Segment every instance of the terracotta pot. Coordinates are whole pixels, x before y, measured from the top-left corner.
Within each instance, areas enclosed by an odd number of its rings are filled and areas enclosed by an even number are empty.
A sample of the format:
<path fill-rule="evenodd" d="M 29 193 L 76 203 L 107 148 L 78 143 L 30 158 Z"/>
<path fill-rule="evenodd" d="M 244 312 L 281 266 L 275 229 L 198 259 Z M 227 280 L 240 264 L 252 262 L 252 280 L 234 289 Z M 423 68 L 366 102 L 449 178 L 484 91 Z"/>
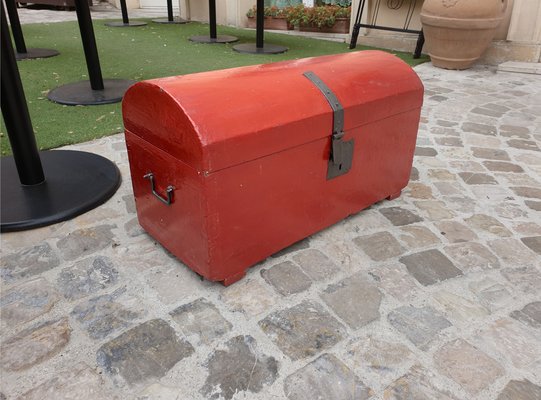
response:
<path fill-rule="evenodd" d="M 335 24 L 331 27 L 325 26 L 321 28 L 310 26 L 300 26 L 300 31 L 313 32 L 336 33 L 349 33 L 350 25 L 350 18 L 336 18 Z"/>
<path fill-rule="evenodd" d="M 264 22 L 264 29 L 277 30 L 291 30 L 294 28 L 287 21 L 287 19 L 283 17 L 265 17 Z M 256 18 L 252 18 L 248 17 L 247 20 L 247 28 L 256 28 Z"/>
<path fill-rule="evenodd" d="M 421 12 L 421 20 L 427 45 L 432 62 L 435 66 L 448 69 L 467 69 L 479 58 L 490 44 L 503 17 L 507 4 L 507 0 L 425 0 Z"/>

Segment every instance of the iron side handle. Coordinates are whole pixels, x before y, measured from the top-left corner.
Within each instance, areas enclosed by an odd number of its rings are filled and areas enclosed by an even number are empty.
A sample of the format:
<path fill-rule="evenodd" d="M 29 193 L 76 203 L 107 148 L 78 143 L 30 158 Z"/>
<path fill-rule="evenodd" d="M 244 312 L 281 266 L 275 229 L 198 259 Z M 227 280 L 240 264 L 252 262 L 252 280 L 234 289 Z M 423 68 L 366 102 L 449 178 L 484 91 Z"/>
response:
<path fill-rule="evenodd" d="M 173 201 L 173 192 L 175 188 L 171 185 L 169 185 L 166 189 L 166 198 L 161 196 L 155 189 L 154 176 L 152 172 L 150 172 L 143 176 L 144 179 L 148 179 L 150 180 L 152 193 L 159 201 L 169 206 Z"/>

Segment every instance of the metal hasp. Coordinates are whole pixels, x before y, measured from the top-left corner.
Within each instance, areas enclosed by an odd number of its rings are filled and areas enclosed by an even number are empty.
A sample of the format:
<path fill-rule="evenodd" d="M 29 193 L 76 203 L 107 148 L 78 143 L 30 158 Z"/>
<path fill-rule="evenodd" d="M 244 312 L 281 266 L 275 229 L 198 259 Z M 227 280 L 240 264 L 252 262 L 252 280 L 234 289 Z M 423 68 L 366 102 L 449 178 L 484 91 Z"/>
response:
<path fill-rule="evenodd" d="M 307 78 L 320 90 L 327 100 L 333 111 L 333 130 L 331 138 L 331 148 L 328 166 L 327 179 L 332 179 L 345 174 L 351 169 L 353 156 L 354 144 L 354 140 L 344 141 L 343 138 L 344 134 L 343 130 L 344 124 L 344 109 L 337 97 L 330 89 L 315 73 L 309 71 L 302 74 Z"/>

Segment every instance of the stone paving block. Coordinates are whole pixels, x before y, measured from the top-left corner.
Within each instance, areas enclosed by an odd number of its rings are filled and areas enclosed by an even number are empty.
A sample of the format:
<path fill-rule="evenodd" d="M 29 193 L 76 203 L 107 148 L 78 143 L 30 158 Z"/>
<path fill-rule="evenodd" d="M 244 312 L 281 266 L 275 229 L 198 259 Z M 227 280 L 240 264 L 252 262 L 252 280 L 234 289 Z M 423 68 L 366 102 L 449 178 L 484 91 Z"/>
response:
<path fill-rule="evenodd" d="M 297 252 L 292 258 L 313 281 L 323 281 L 331 278 L 340 272 L 340 268 L 324 254 L 320 251 L 315 249 L 308 249 L 308 250 Z"/>
<path fill-rule="evenodd" d="M 145 233 L 145 231 L 139 224 L 138 219 L 139 218 L 135 217 L 130 220 L 124 224 L 124 228 L 126 232 L 129 237 L 136 237 L 141 235 Z"/>
<path fill-rule="evenodd" d="M 497 132 L 497 130 L 495 126 L 477 123 L 471 122 L 466 122 L 462 124 L 461 129 L 465 132 L 470 132 L 479 134 L 486 135 L 496 136 Z"/>
<path fill-rule="evenodd" d="M 404 226 L 399 229 L 404 233 L 400 235 L 400 239 L 404 242 L 411 248 L 420 248 L 441 243 L 440 239 L 429 229 L 421 225 L 417 226 L 413 225 Z"/>
<path fill-rule="evenodd" d="M 443 307 L 447 316 L 454 320 L 466 325 L 482 321 L 489 313 L 487 309 L 465 298 L 445 290 L 441 290 L 434 293 L 433 296 Z"/>
<path fill-rule="evenodd" d="M 511 265 L 528 265 L 535 261 L 537 257 L 531 250 L 518 240 L 511 238 L 504 239 L 498 239 L 487 242 L 492 251 L 497 255 L 505 262 Z"/>
<path fill-rule="evenodd" d="M 436 150 L 432 148 L 426 147 L 416 147 L 415 150 L 415 156 L 429 157 L 433 157 L 437 155 L 438 154 Z"/>
<path fill-rule="evenodd" d="M 461 339 L 457 339 L 444 345 L 434 355 L 434 360 L 438 371 L 456 382 L 470 394 L 475 395 L 486 388 L 506 372 L 498 362 L 467 342 Z"/>
<path fill-rule="evenodd" d="M 460 172 L 459 175 L 467 185 L 484 185 L 488 184 L 493 185 L 499 184 L 498 183 L 493 176 L 486 174 L 480 173 L 464 172 Z"/>
<path fill-rule="evenodd" d="M 91 228 L 84 228 L 72 232 L 67 236 L 61 239 L 57 242 L 57 246 L 66 260 L 73 260 L 80 257 L 88 255 L 103 249 L 106 247 L 111 246 L 114 235 L 111 230 L 117 227 L 114 225 L 101 225 Z"/>
<path fill-rule="evenodd" d="M 276 253 L 271 256 L 273 258 L 277 258 L 293 252 L 310 248 L 310 240 L 311 239 L 307 238 L 303 240 L 302 240 L 291 245 Z"/>
<path fill-rule="evenodd" d="M 484 246 L 478 243 L 472 242 L 470 243 L 461 243 L 448 246 L 444 248 L 445 253 L 449 255 L 449 256 L 462 271 L 471 271 L 498 268 L 500 267 L 500 263 L 497 257 Z"/>
<path fill-rule="evenodd" d="M 119 398 L 115 395 L 106 391 L 102 378 L 86 364 L 81 362 L 68 370 L 65 370 L 55 374 L 55 377 L 43 383 L 20 396 L 17 400 L 44 400 L 48 399 L 77 400 L 114 400 Z"/>
<path fill-rule="evenodd" d="M 529 187 L 515 186 L 510 188 L 519 196 L 530 199 L 541 199 L 541 188 Z"/>
<path fill-rule="evenodd" d="M 372 336 L 359 339 L 350 346 L 347 354 L 352 356 L 354 364 L 369 368 L 381 378 L 383 379 L 394 376 L 399 371 L 401 367 L 410 363 L 414 360 L 414 355 L 404 344 L 393 342 Z"/>
<path fill-rule="evenodd" d="M 20 371 L 42 362 L 58 353 L 63 348 L 69 343 L 71 330 L 68 323 L 68 319 L 64 318 L 59 320 L 46 322 L 34 327 L 27 328 L 2 343 L 2 347 L 1 364 L 3 369 L 10 371 Z"/>
<path fill-rule="evenodd" d="M 109 257 L 99 256 L 94 258 L 88 258 L 77 262 L 71 267 L 63 269 L 59 275 L 57 281 L 60 291 L 66 299 L 71 300 L 82 298 L 88 295 L 115 284 L 118 280 L 118 272 Z"/>
<path fill-rule="evenodd" d="M 145 276 L 146 284 L 156 292 L 157 296 L 162 303 L 167 305 L 172 304 L 176 304 L 183 299 L 189 296 L 195 295 L 204 289 L 206 282 L 203 282 L 200 276 L 190 269 L 176 260 L 171 259 L 164 262 L 165 265 L 148 270 Z M 148 262 L 145 261 L 143 265 L 147 266 Z"/>
<path fill-rule="evenodd" d="M 471 149 L 474 157 L 482 159 L 493 160 L 506 161 L 510 161 L 510 158 L 508 154 L 505 150 L 477 147 L 472 147 Z"/>
<path fill-rule="evenodd" d="M 385 389 L 383 396 L 384 400 L 431 400 L 435 399 L 442 400 L 458 400 L 450 392 L 437 388 L 433 382 L 438 379 L 433 373 L 418 365 L 411 368 L 405 375 L 393 382 L 390 386 Z"/>
<path fill-rule="evenodd" d="M 274 357 L 267 356 L 258 351 L 255 339 L 250 336 L 237 336 L 226 342 L 226 350 L 216 350 L 209 358 L 206 363 L 209 373 L 201 392 L 208 399 L 222 399 L 231 400 L 236 393 L 247 392 L 258 393 L 267 385 L 271 385 L 277 377 L 278 371 L 278 363 Z"/>
<path fill-rule="evenodd" d="M 393 225 L 398 226 L 402 226 L 420 222 L 424 220 L 416 214 L 409 210 L 399 207 L 388 207 L 379 209 L 379 212 L 389 220 Z"/>
<path fill-rule="evenodd" d="M 511 317 L 532 327 L 537 328 L 541 328 L 541 301 L 536 301 L 526 305 L 520 310 L 513 311 L 510 315 Z"/>
<path fill-rule="evenodd" d="M 455 181 L 456 179 L 456 175 L 448 170 L 446 169 L 429 169 L 428 172 L 428 177 L 429 177 L 431 181 Z"/>
<path fill-rule="evenodd" d="M 3 280 L 7 282 L 12 282 L 16 280 L 37 275 L 56 267 L 60 265 L 60 259 L 48 243 L 43 243 L 30 248 L 21 250 L 11 254 L 3 255 L 1 259 L 1 264 L 0 275 Z"/>
<path fill-rule="evenodd" d="M 248 318 L 254 317 L 271 309 L 278 300 L 278 296 L 267 286 L 256 280 L 245 279 L 224 289 L 221 295 L 221 300 L 230 307 L 231 310 L 245 313 Z"/>
<path fill-rule="evenodd" d="M 522 173 L 524 172 L 523 168 L 519 165 L 507 162 L 495 161 L 484 161 L 483 164 L 488 170 L 495 172 L 503 172 L 518 173 Z"/>
<path fill-rule="evenodd" d="M 437 336 L 439 332 L 451 326 L 451 323 L 434 309 L 430 307 L 417 308 L 409 306 L 403 306 L 394 310 L 388 314 L 388 320 L 395 328 L 403 334 L 416 346 L 422 350 L 427 350 L 432 340 Z"/>
<path fill-rule="evenodd" d="M 186 392 L 185 388 L 167 386 L 159 383 L 153 383 L 137 394 L 136 400 L 181 400 L 184 393 Z"/>
<path fill-rule="evenodd" d="M 285 354 L 293 360 L 297 360 L 313 356 L 325 350 L 330 348 L 343 339 L 346 333 L 344 327 L 319 304 L 312 301 L 305 301 L 295 306 L 274 312 L 259 322 L 259 326 L 273 341 L 280 349 Z"/>
<path fill-rule="evenodd" d="M 478 297 L 483 305 L 492 311 L 497 310 L 509 304 L 512 300 L 512 296 L 505 286 L 497 282 L 490 278 L 485 278 L 480 281 L 471 282 L 469 285 L 469 289 Z"/>
<path fill-rule="evenodd" d="M 392 227 L 392 223 L 378 211 L 371 209 L 363 210 L 358 213 L 346 218 L 345 223 L 346 229 L 350 232 L 357 233 L 361 232 L 362 233 L 370 231 L 380 231 L 385 228 Z"/>
<path fill-rule="evenodd" d="M 59 298 L 58 294 L 52 285 L 43 278 L 35 278 L 16 286 L 2 293 L 0 300 L 0 321 L 4 327 L 13 327 L 32 320 L 50 311 Z"/>
<path fill-rule="evenodd" d="M 439 182 L 434 182 L 434 184 L 440 193 L 441 194 L 445 196 L 458 196 L 462 194 L 464 190 L 464 189 L 459 183 L 455 182 L 448 182 L 442 181 L 444 182 L 437 181 Z"/>
<path fill-rule="evenodd" d="M 509 219 L 528 218 L 528 213 L 520 204 L 514 203 L 501 203 L 493 208 L 499 217 Z"/>
<path fill-rule="evenodd" d="M 134 384 L 154 378 L 161 378 L 176 364 L 183 359 L 190 356 L 194 351 L 193 347 L 187 341 L 178 338 L 173 328 L 162 319 L 155 319 L 140 324 L 101 346 L 97 352 L 97 359 L 98 365 L 111 375 L 119 375 L 130 384 Z"/>
<path fill-rule="evenodd" d="M 520 221 L 513 224 L 513 230 L 519 234 L 521 235 L 528 236 L 534 236 L 541 235 L 541 225 L 538 224 L 534 222 L 520 222 Z"/>
<path fill-rule="evenodd" d="M 454 169 L 465 172 L 486 172 L 486 170 L 481 163 L 471 160 L 450 160 L 449 165 Z"/>
<path fill-rule="evenodd" d="M 507 143 L 510 147 L 518 149 L 528 150 L 535 151 L 541 151 L 535 141 L 518 139 L 512 139 L 507 141 Z"/>
<path fill-rule="evenodd" d="M 413 167 L 412 168 L 410 175 L 410 181 L 418 181 L 419 179 L 419 172 L 417 168 Z"/>
<path fill-rule="evenodd" d="M 285 261 L 285 262 L 275 265 L 268 269 L 261 270 L 261 275 L 265 280 L 270 285 L 279 293 L 284 296 L 286 296 L 307 290 L 311 285 L 311 280 L 298 266 L 289 261 Z"/>
<path fill-rule="evenodd" d="M 528 128 L 526 127 L 519 126 L 513 125 L 503 125 L 501 126 L 500 127 L 500 135 L 506 137 L 514 137 L 523 139 L 527 139 L 530 138 L 530 132 Z"/>
<path fill-rule="evenodd" d="M 409 192 L 409 194 L 408 192 L 409 197 L 419 199 L 433 199 L 432 190 L 430 187 L 424 184 L 420 183 L 410 183 L 407 188 Z"/>
<path fill-rule="evenodd" d="M 462 275 L 462 271 L 455 267 L 451 261 L 438 250 L 433 249 L 409 255 L 400 258 L 399 261 L 405 265 L 408 270 L 422 285 L 426 286 L 438 283 L 442 281 Z"/>
<path fill-rule="evenodd" d="M 133 321 L 145 315 L 145 311 L 143 307 L 136 303 L 139 307 L 135 310 L 131 310 L 125 307 L 121 304 L 115 301 L 119 297 L 126 291 L 125 287 L 110 294 L 99 296 L 88 300 L 76 306 L 71 314 L 82 326 L 83 328 L 92 339 L 102 339 L 114 332 L 117 332 L 132 325 Z M 133 299 L 137 302 L 137 299 Z"/>
<path fill-rule="evenodd" d="M 540 255 L 541 255 L 541 236 L 536 236 L 534 237 L 529 237 L 521 238 L 521 241 L 529 248 L 536 253 Z"/>
<path fill-rule="evenodd" d="M 509 381 L 496 400 L 537 400 L 541 399 L 541 386 L 536 385 L 526 379 L 522 380 L 513 380 Z"/>
<path fill-rule="evenodd" d="M 379 266 L 370 270 L 369 275 L 372 276 L 377 283 L 377 287 L 383 289 L 388 294 L 400 301 L 407 302 L 416 296 L 418 288 L 415 280 L 407 271 L 403 265 L 397 263 L 392 265 Z"/>
<path fill-rule="evenodd" d="M 499 221 L 495 218 L 491 216 L 483 214 L 475 214 L 470 217 L 463 220 L 468 224 L 468 225 L 479 231 L 487 232 L 500 237 L 508 237 L 512 235 L 510 231 Z"/>
<path fill-rule="evenodd" d="M 541 336 L 536 336 L 529 331 L 523 328 L 523 325 L 516 321 L 507 318 L 503 318 L 494 322 L 489 326 L 481 330 L 475 337 L 478 342 L 489 348 L 496 354 L 501 354 L 508 358 L 515 367 L 527 369 L 532 367 L 535 362 L 541 360 Z"/>
<path fill-rule="evenodd" d="M 353 242 L 367 254 L 373 261 L 383 261 L 403 254 L 405 250 L 394 237 L 393 235 L 388 232 L 378 232 L 378 233 L 354 238 Z"/>
<path fill-rule="evenodd" d="M 170 312 L 171 317 L 180 325 L 182 331 L 187 337 L 196 336 L 197 340 L 200 344 L 208 344 L 217 338 L 223 335 L 231 330 L 232 324 L 222 316 L 214 304 L 203 298 L 202 298 L 181 306 Z"/>
<path fill-rule="evenodd" d="M 440 201 L 415 201 L 414 203 L 416 207 L 425 212 L 428 216 L 430 220 L 435 221 L 454 218 L 455 214 L 453 211 L 449 210 L 444 202 Z"/>
<path fill-rule="evenodd" d="M 327 287 L 321 295 L 321 297 L 330 308 L 349 326 L 353 329 L 357 329 L 375 320 L 379 319 L 380 315 L 379 309 L 381 303 L 382 295 L 376 286 L 370 283 L 359 274 L 357 274 Z"/>
<path fill-rule="evenodd" d="M 289 376 L 285 379 L 284 390 L 286 397 L 290 400 L 312 400 L 316 399 L 335 400 L 366 400 L 375 393 L 363 383 L 347 366 L 334 356 L 330 354 L 324 354 Z"/>
<path fill-rule="evenodd" d="M 534 201 L 526 200 L 525 202 L 526 206 L 535 211 L 541 211 L 541 201 Z"/>
<path fill-rule="evenodd" d="M 498 118 L 503 116 L 505 114 L 502 112 L 498 111 L 480 107 L 475 107 L 471 112 L 475 114 L 479 114 Z"/>
<path fill-rule="evenodd" d="M 467 227 L 459 222 L 453 221 L 442 221 L 435 223 L 435 225 L 446 240 L 452 243 L 468 242 L 476 240 L 478 238 L 476 234 Z"/>
<path fill-rule="evenodd" d="M 129 214 L 134 214 L 136 213 L 136 209 L 135 200 L 133 194 L 129 194 L 122 196 L 122 200 L 123 200 L 125 204 L 126 212 Z"/>

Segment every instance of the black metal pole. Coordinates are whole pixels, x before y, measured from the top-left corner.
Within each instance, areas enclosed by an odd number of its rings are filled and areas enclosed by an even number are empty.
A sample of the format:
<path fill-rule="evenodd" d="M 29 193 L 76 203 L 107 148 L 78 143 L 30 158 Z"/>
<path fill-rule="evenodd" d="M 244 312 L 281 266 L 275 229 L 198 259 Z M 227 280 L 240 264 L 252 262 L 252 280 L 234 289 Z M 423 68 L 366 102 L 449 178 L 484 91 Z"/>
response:
<path fill-rule="evenodd" d="M 217 37 L 217 32 L 216 11 L 216 1 L 214 0 L 209 0 L 209 14 L 210 34 L 210 38 L 212 39 L 216 39 Z"/>
<path fill-rule="evenodd" d="M 122 15 L 122 19 L 124 24 L 129 24 L 129 20 L 126 2 L 126 0 L 120 0 L 121 11 Z"/>
<path fill-rule="evenodd" d="M 256 48 L 264 48 L 264 0 L 257 0 L 256 19 Z"/>
<path fill-rule="evenodd" d="M 365 0 L 360 0 L 353 29 L 349 47 L 350 49 L 354 49 L 356 46 L 361 26 L 361 20 L 364 8 L 365 2 Z"/>
<path fill-rule="evenodd" d="M 172 22 L 174 21 L 173 10 L 172 0 L 167 0 L 167 5 L 168 21 Z"/>
<path fill-rule="evenodd" d="M 6 6 L 10 22 L 13 39 L 15 43 L 16 49 L 18 53 L 27 53 L 27 50 L 23 35 L 21 26 L 20 21 L 16 7 L 15 0 L 6 0 Z"/>
<path fill-rule="evenodd" d="M 91 88 L 94 90 L 103 90 L 104 86 L 97 48 L 90 12 L 89 5 L 87 0 L 75 0 L 76 13 L 85 55 L 87 67 L 89 75 Z"/>
<path fill-rule="evenodd" d="M 422 54 L 422 51 L 425 41 L 424 33 L 421 29 L 416 45 L 416 49 L 415 49 L 413 58 L 416 59 L 420 58 Z"/>
<path fill-rule="evenodd" d="M 1 13 L 1 107 L 18 174 L 22 185 L 35 185 L 43 182 L 45 178 L 35 138 L 21 81 L 14 54 L 3 4 L 2 3 Z"/>

